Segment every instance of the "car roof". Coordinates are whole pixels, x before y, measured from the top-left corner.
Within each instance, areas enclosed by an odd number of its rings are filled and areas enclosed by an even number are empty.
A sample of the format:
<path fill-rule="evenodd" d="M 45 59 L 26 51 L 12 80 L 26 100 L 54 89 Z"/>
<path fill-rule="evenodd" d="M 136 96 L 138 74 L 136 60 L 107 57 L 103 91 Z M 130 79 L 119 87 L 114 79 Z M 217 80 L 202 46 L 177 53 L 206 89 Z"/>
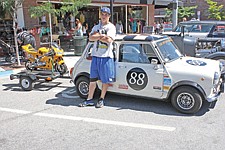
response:
<path fill-rule="evenodd" d="M 178 24 L 225 24 L 225 21 L 203 21 L 193 20 L 195 21 L 189 21 L 181 22 Z"/>
<path fill-rule="evenodd" d="M 123 35 L 117 34 L 115 38 L 115 41 L 153 41 L 161 39 L 168 37 L 164 35 L 160 35 L 144 34 L 121 34 Z"/>

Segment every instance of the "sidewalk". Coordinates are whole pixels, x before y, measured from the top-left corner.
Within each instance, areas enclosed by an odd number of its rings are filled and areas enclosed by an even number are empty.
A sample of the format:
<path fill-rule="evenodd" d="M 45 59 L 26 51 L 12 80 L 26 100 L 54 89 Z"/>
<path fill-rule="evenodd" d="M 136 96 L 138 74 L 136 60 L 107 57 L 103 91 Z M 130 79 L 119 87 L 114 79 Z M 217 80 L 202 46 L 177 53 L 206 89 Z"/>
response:
<path fill-rule="evenodd" d="M 9 76 L 11 74 L 15 74 L 21 72 L 22 70 L 26 70 L 23 62 L 22 61 L 21 66 L 17 66 L 17 62 L 16 64 L 11 64 L 13 63 L 7 62 L 5 61 L 5 57 L 0 57 L 0 77 Z M 79 60 L 80 56 L 74 56 L 74 53 L 67 53 L 65 52 L 63 57 L 66 65 L 67 65 L 69 72 L 71 67 L 72 68 L 77 61 Z"/>
<path fill-rule="evenodd" d="M 25 63 L 21 63 L 21 66 L 16 65 L 18 64 L 13 64 L 9 62 L 7 62 L 5 61 L 5 57 L 0 57 L 0 77 L 7 76 L 14 73 L 17 73 L 25 69 L 24 64 Z"/>

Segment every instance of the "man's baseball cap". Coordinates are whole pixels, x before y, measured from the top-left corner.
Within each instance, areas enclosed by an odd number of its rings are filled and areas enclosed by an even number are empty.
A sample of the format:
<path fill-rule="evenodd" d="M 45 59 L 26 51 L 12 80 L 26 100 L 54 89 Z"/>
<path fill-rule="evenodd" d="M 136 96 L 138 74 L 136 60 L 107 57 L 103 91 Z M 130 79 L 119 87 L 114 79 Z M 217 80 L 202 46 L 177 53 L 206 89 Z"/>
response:
<path fill-rule="evenodd" d="M 109 8 L 107 7 L 103 7 L 102 9 L 101 7 L 101 12 L 104 12 L 109 14 L 110 16 L 111 13 Z"/>

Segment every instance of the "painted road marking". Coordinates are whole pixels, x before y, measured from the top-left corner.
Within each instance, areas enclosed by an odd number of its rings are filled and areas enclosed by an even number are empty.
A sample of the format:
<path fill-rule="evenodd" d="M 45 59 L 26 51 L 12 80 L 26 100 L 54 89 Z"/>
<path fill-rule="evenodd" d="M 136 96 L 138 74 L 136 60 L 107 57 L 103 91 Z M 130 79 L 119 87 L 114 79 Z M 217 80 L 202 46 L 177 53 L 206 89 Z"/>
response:
<path fill-rule="evenodd" d="M 53 114 L 45 113 L 35 113 L 31 111 L 20 110 L 16 109 L 4 108 L 0 107 L 0 111 L 15 113 L 20 114 L 31 114 L 35 116 L 47 117 L 52 118 L 61 119 L 77 121 L 81 121 L 85 122 L 94 123 L 104 124 L 111 125 L 122 126 L 126 127 L 141 128 L 145 129 L 160 130 L 172 132 L 173 131 L 177 129 L 174 127 L 162 126 L 146 124 L 137 123 L 123 122 L 119 121 L 115 121 L 100 119 L 91 118 L 83 117 L 70 116 L 62 115 Z"/>

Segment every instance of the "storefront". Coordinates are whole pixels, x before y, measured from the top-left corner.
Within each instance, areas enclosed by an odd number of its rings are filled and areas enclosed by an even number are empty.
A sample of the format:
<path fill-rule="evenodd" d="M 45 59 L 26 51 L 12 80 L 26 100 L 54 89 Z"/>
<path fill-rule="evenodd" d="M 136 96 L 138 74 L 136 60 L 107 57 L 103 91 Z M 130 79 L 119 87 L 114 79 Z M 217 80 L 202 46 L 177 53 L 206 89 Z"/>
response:
<path fill-rule="evenodd" d="M 155 8 L 159 8 L 167 6 L 167 4 L 171 1 L 169 0 L 157 0 L 156 2 L 153 0 L 129 0 L 129 2 L 124 2 L 124 0 L 114 0 L 113 5 L 113 21 L 111 20 L 115 25 L 118 21 L 122 21 L 122 23 L 124 27 L 124 32 L 127 33 L 141 33 L 142 31 L 143 26 L 153 25 L 154 23 L 154 14 Z M 93 25 L 98 23 L 100 17 L 99 16 L 99 11 L 101 7 L 110 7 L 110 1 L 108 0 L 92 0 L 92 2 L 85 7 L 84 7 L 79 10 L 79 14 L 74 17 L 79 18 L 82 23 L 87 22 L 88 22 L 89 30 L 93 27 Z M 61 30 L 61 23 L 59 19 L 63 21 L 63 26 L 67 29 L 69 29 L 69 12 L 68 14 L 58 17 L 54 17 L 53 21 L 56 23 L 52 23 L 60 30 Z M 56 9 L 60 9 L 60 3 L 62 2 L 55 0 L 50 0 L 55 6 Z M 38 3 L 46 2 L 46 0 L 37 0 Z M 46 19 L 48 23 L 48 15 Z M 39 24 L 41 21 L 41 19 L 39 19 Z"/>

